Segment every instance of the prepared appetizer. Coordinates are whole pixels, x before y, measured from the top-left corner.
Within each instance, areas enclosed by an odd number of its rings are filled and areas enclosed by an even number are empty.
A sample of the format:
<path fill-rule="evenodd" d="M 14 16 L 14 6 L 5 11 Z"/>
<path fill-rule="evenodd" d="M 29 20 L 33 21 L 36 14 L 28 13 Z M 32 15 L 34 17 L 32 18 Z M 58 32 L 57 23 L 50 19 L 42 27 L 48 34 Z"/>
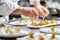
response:
<path fill-rule="evenodd" d="M 19 33 L 21 29 L 19 28 L 17 28 L 13 30 L 8 27 L 5 31 L 6 33 L 11 34 Z"/>
<path fill-rule="evenodd" d="M 5 32 L 9 34 L 13 34 L 12 30 L 8 27 L 5 31 Z"/>
<path fill-rule="evenodd" d="M 30 31 L 29 38 L 34 38 L 34 34 L 31 32 Z"/>
<path fill-rule="evenodd" d="M 54 24 L 58 22 L 54 21 L 54 20 L 51 21 L 46 20 L 42 21 L 37 23 L 38 22 L 34 22 L 32 21 L 31 25 L 36 26 L 41 26 L 50 24 Z"/>
<path fill-rule="evenodd" d="M 51 26 L 50 30 L 51 28 L 51 31 L 55 31 L 55 26 Z"/>
<path fill-rule="evenodd" d="M 40 35 L 39 40 L 45 40 L 45 39 L 42 35 L 41 37 Z"/>
<path fill-rule="evenodd" d="M 21 32 L 19 31 L 22 29 L 18 28 L 14 30 L 14 34 L 15 33 Z"/>

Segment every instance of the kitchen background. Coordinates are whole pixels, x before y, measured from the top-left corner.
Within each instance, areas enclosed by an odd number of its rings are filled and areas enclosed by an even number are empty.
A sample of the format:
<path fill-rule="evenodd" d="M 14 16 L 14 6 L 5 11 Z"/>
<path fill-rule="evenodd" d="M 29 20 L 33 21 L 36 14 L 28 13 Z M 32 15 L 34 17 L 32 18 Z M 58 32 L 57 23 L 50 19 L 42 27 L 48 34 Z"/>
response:
<path fill-rule="evenodd" d="M 42 0 L 40 1 L 41 5 L 45 6 L 49 11 L 50 13 L 48 17 L 45 18 L 48 19 L 60 19 L 59 16 L 60 18 L 60 0 Z M 34 1 L 30 0 L 22 0 L 18 1 L 18 3 L 20 6 L 29 7 L 34 7 L 34 6 L 32 2 Z M 10 13 L 9 18 L 10 20 L 14 18 L 21 18 L 21 15 L 11 14 Z M 40 18 L 41 18 L 41 17 L 40 16 Z"/>

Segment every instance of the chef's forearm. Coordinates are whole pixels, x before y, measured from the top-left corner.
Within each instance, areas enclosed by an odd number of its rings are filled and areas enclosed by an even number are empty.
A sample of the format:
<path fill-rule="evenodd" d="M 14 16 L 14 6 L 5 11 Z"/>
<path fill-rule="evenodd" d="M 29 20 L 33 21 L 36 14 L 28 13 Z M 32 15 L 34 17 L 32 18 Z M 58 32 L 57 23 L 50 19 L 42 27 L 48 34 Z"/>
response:
<path fill-rule="evenodd" d="M 15 10 L 11 13 L 13 14 L 22 14 L 22 11 L 23 7 L 19 6 L 21 7 L 19 7 Z"/>
<path fill-rule="evenodd" d="M 12 14 L 21 14 L 21 15 L 25 15 L 25 13 L 27 12 L 27 10 L 29 7 L 21 7 L 20 5 L 16 10 L 13 11 Z M 28 10 L 29 11 L 29 10 Z"/>

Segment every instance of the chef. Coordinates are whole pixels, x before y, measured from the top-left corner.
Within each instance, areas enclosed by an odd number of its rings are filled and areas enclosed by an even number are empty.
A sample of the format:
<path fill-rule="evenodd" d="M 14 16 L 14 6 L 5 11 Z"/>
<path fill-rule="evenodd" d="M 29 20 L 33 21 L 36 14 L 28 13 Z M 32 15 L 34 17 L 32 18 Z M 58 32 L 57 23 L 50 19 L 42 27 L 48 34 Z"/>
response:
<path fill-rule="evenodd" d="M 27 17 L 30 17 L 31 19 L 38 19 L 39 16 L 39 13 L 40 13 L 40 16 L 44 17 L 44 15 L 45 15 L 45 17 L 48 16 L 48 10 L 45 8 L 43 6 L 39 5 L 39 1 L 36 0 L 35 3 L 37 4 L 35 6 L 37 7 L 37 9 L 36 8 L 32 8 L 32 7 L 22 7 L 17 4 L 18 1 L 20 0 L 0 0 L 0 14 L 3 15 L 4 17 L 12 13 L 12 14 L 21 14 L 21 15 L 27 16 Z M 46 14 L 46 15 L 45 14 Z"/>

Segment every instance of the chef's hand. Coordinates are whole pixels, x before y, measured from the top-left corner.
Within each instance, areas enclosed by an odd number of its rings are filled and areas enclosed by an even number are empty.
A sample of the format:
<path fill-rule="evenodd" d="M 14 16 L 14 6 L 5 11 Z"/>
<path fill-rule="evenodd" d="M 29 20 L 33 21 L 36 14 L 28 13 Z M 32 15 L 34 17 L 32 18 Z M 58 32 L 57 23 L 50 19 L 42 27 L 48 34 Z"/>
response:
<path fill-rule="evenodd" d="M 22 14 L 31 18 L 32 19 L 38 19 L 39 16 L 38 11 L 37 9 L 29 7 L 26 7 L 22 9 Z"/>
<path fill-rule="evenodd" d="M 45 7 L 41 6 L 41 8 L 37 7 L 40 9 L 38 9 L 40 13 L 40 16 L 43 17 L 47 17 L 49 14 L 49 12 Z"/>
<path fill-rule="evenodd" d="M 38 11 L 37 9 L 30 7 L 19 7 L 18 10 L 15 11 L 15 13 L 19 13 L 25 16 L 27 16 L 31 18 L 32 19 L 38 19 L 39 16 Z M 19 10 L 19 8 L 20 8 L 20 9 Z"/>
<path fill-rule="evenodd" d="M 39 12 L 41 17 L 45 17 L 48 16 L 49 12 L 46 8 L 41 5 L 40 4 L 40 0 L 35 0 L 34 3 L 35 7 L 37 8 Z"/>

